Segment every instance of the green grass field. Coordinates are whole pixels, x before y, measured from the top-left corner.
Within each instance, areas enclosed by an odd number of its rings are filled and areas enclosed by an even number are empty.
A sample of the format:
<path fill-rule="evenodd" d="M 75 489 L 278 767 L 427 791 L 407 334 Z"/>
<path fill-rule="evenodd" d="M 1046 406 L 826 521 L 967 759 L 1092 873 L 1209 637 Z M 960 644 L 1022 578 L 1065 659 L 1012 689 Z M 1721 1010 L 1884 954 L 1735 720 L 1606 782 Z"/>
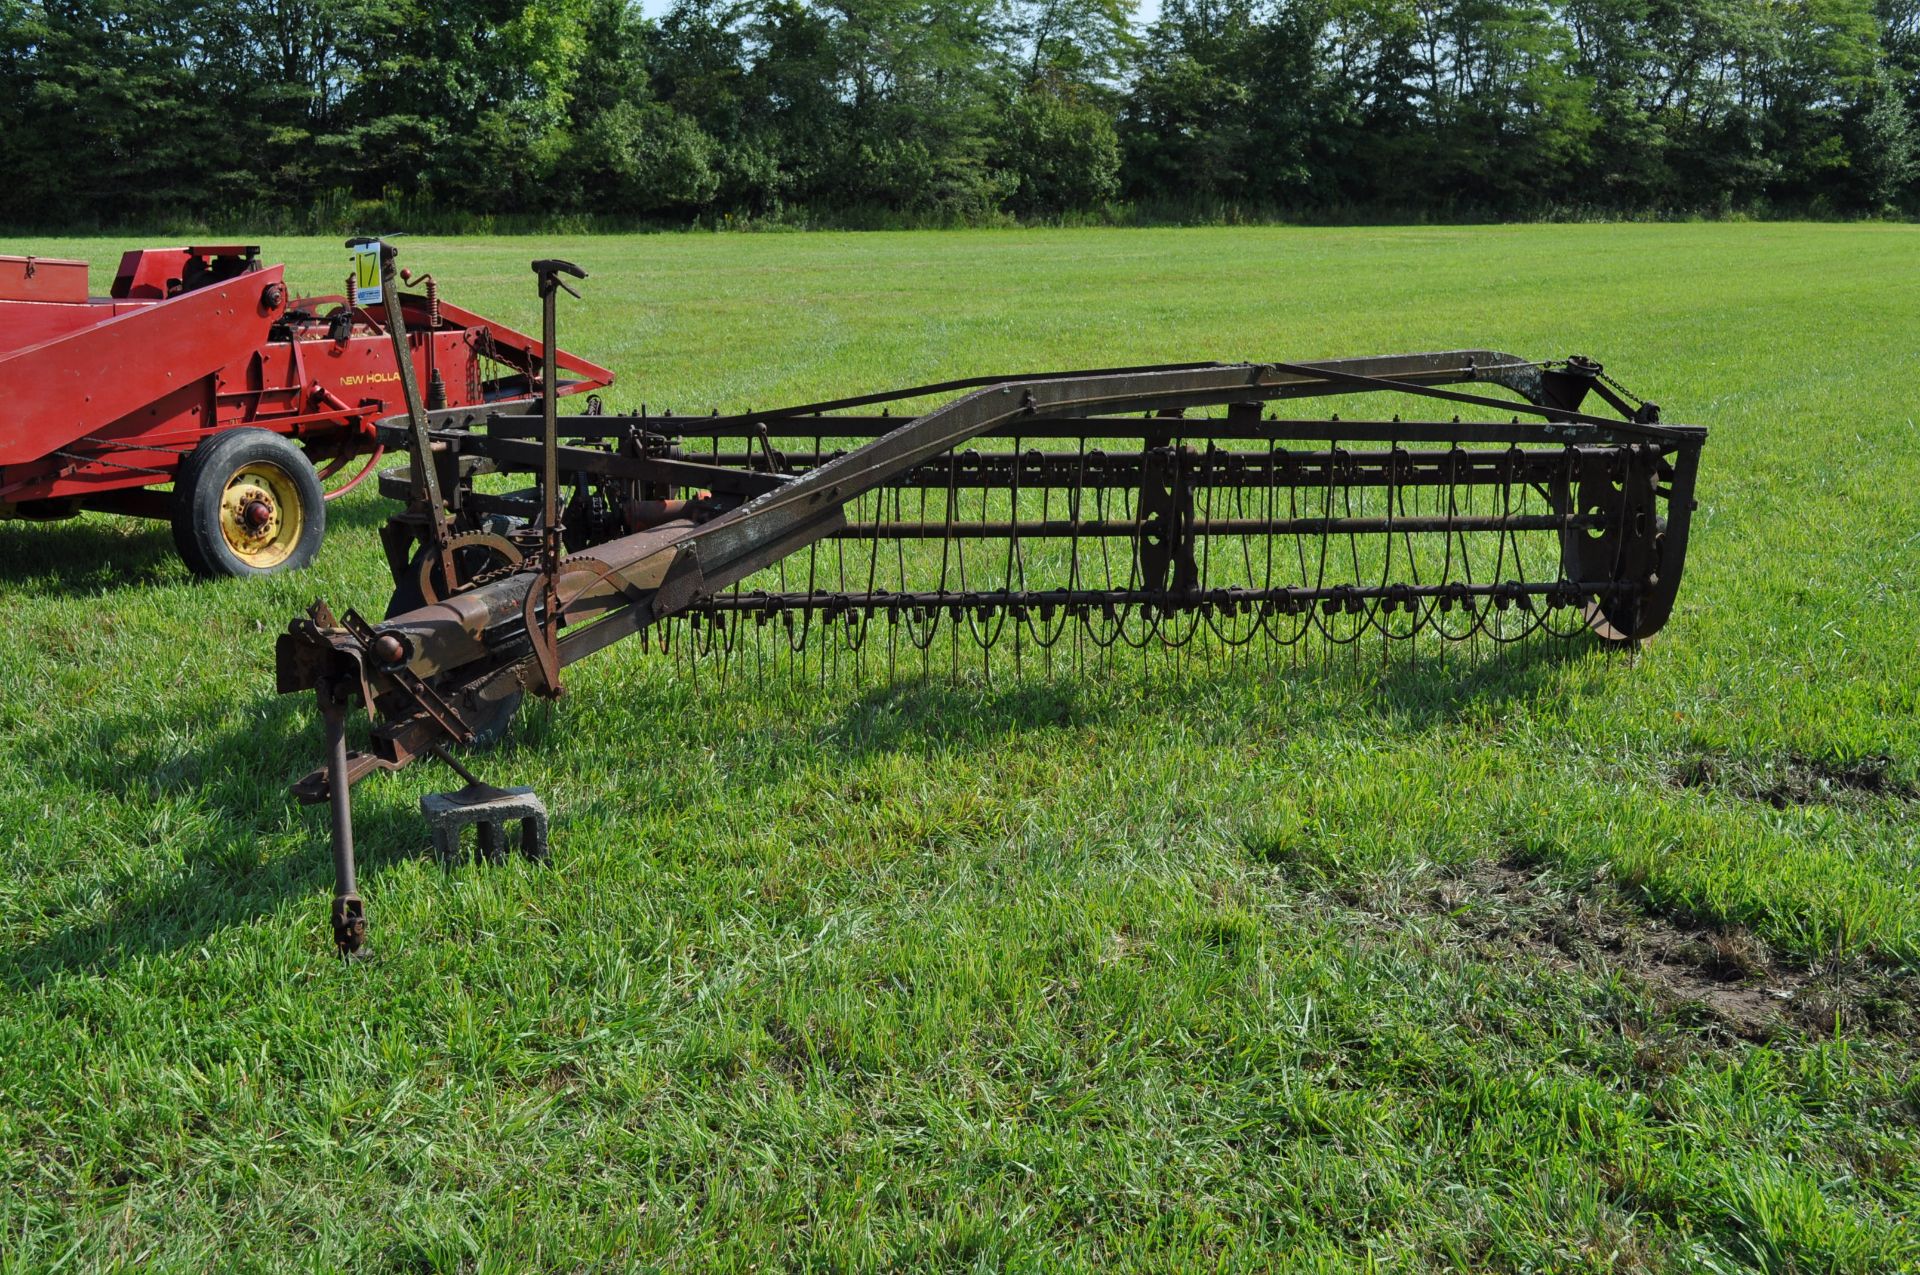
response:
<path fill-rule="evenodd" d="M 315 596 L 376 611 L 388 591 L 373 531 L 388 510 L 369 490 L 338 504 L 319 565 L 292 578 L 207 584 L 189 580 L 163 526 L 102 518 L 0 529 L 0 1246 L 7 1268 L 426 1270 L 809 1268 L 1887 1271 L 1920 1268 L 1920 413 L 1920 231 L 1912 227 L 1704 225 L 1447 229 L 1118 231 L 406 241 L 458 303 L 531 327 L 531 257 L 569 256 L 594 275 L 563 321 L 564 344 L 619 371 L 614 404 L 723 411 L 977 372 L 1199 358 L 1301 358 L 1482 345 L 1545 359 L 1582 351 L 1709 439 L 1686 584 L 1668 630 L 1632 660 L 1581 642 L 1508 651 L 1140 663 L 884 684 L 870 677 L 712 679 L 629 643 L 578 667 L 562 704 L 529 708 L 482 774 L 535 787 L 555 810 L 553 866 L 442 871 L 427 853 L 417 796 L 457 784 L 428 764 L 359 787 L 356 810 L 376 960 L 349 967 L 328 954 L 325 817 L 286 792 L 319 758 L 311 704 L 273 695 L 272 637 Z M 299 288 L 336 290 L 346 255 L 332 240 L 269 243 Z M 4 247 L 91 258 L 101 291 L 125 242 L 90 239 Z"/>

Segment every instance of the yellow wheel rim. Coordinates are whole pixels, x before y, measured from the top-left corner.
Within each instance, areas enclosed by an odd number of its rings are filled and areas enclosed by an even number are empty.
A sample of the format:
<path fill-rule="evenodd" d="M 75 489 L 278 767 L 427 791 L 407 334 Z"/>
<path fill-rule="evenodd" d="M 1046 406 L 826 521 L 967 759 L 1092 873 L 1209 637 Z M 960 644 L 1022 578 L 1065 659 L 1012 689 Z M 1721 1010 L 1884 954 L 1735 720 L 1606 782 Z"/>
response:
<path fill-rule="evenodd" d="M 304 529 L 304 514 L 296 484 L 287 472 L 272 462 L 256 461 L 244 465 L 230 476 L 221 495 L 221 530 L 227 545 L 236 557 L 253 569 L 266 570 L 282 564 L 295 550 Z"/>

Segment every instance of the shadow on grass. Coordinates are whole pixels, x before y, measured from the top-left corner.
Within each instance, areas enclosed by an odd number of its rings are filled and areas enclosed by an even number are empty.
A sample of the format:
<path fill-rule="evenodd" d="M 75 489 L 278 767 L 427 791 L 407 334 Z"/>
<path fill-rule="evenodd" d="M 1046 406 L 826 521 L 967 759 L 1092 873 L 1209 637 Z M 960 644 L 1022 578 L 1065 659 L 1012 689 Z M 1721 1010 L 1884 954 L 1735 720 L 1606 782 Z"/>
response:
<path fill-rule="evenodd" d="M 303 811 L 291 797 L 289 763 L 320 759 L 319 722 L 305 696 L 274 696 L 236 725 L 178 723 L 204 743 L 187 759 L 148 743 L 145 718 L 123 713 L 100 718 L 67 774 L 112 801 L 148 786 L 163 794 L 190 791 L 216 819 L 219 834 L 185 851 L 181 870 L 133 879 L 107 906 L 105 915 L 0 952 L 0 986 L 31 987 L 69 970 L 105 974 L 128 960 L 199 946 L 224 929 L 255 922 L 294 898 L 313 901 L 313 933 L 320 936 L 332 877 L 324 807 Z M 1246 692 L 1245 670 L 1219 669 L 1165 680 L 1141 674 L 1120 693 L 1065 670 L 998 688 L 929 679 L 850 691 L 845 711 L 797 734 L 790 744 L 805 756 L 832 752 L 854 760 L 890 753 L 934 754 L 984 747 L 1012 732 L 1138 724 L 1143 730 L 1181 717 L 1198 698 Z M 1591 643 L 1547 641 L 1500 648 L 1477 659 L 1406 660 L 1360 671 L 1304 665 L 1272 672 L 1289 687 L 1288 724 L 1301 733 L 1359 714 L 1377 718 L 1382 730 L 1427 730 L 1540 692 L 1555 668 L 1593 655 Z M 355 806 L 363 893 L 375 899 L 384 866 L 428 853 L 411 801 L 371 801 L 381 781 L 360 785 Z M 562 745 L 564 708 L 524 716 L 516 737 L 480 770 L 511 773 L 516 756 Z M 696 715 L 673 743 L 695 750 L 733 730 L 722 718 Z M 311 850 L 263 859 L 261 840 L 284 835 L 289 822 L 300 828 Z M 709 801 L 714 794 L 666 790 L 664 800 Z M 654 715 L 679 716 L 662 704 Z"/>
<path fill-rule="evenodd" d="M 0 951 L 0 987 L 34 987 L 63 972 L 82 971 L 105 975 L 126 961 L 198 946 L 225 929 L 267 917 L 290 899 L 315 899 L 314 934 L 325 928 L 324 898 L 333 882 L 325 807 L 301 808 L 289 791 L 288 763 L 297 759 L 320 760 L 320 731 L 308 697 L 274 696 L 244 721 L 224 728 L 177 721 L 202 743 L 188 758 L 179 757 L 151 739 L 144 716 L 108 714 L 92 725 L 87 745 L 70 751 L 82 761 L 65 767 L 64 778 L 81 781 L 107 805 L 147 791 L 163 802 L 181 801 L 183 818 L 167 820 L 169 826 L 194 827 L 193 807 L 212 816 L 213 833 L 181 848 L 180 865 L 142 873 L 117 873 L 101 888 L 111 896 L 102 915 Z M 415 846 L 410 850 L 380 849 L 361 858 L 376 880 L 381 866 L 427 853 L 426 837 L 416 833 L 412 803 L 361 800 L 355 804 L 356 827 L 370 847 Z M 263 841 L 284 837 L 290 824 L 309 842 L 299 852 L 268 857 L 260 851 Z"/>
<path fill-rule="evenodd" d="M 176 583 L 188 578 L 176 552 L 170 527 L 159 520 L 88 514 L 77 518 L 50 522 L 0 521 L 0 586 L 30 584 L 39 591 L 86 597 L 115 589 Z M 327 536 L 347 536 L 358 542 L 372 541 L 369 532 L 381 525 L 396 507 L 384 500 L 365 497 L 356 491 L 353 497 L 327 505 Z"/>
<path fill-rule="evenodd" d="M 1271 668 L 1220 666 L 1168 675 L 1131 669 L 1114 675 L 1095 666 L 1058 670 L 1048 680 L 1023 680 L 1004 687 L 957 684 L 943 677 L 916 678 L 851 693 L 847 709 L 833 722 L 809 734 L 809 745 L 838 747 L 854 756 L 894 752 L 935 753 L 980 747 L 1010 731 L 1121 725 L 1135 720 L 1145 729 L 1157 721 L 1220 719 L 1219 706 L 1267 687 L 1286 696 L 1289 725 L 1308 733 L 1332 719 L 1376 721 L 1382 731 L 1425 731 L 1537 696 L 1559 668 L 1585 660 L 1615 658 L 1584 634 L 1570 638 L 1544 637 L 1440 658 L 1402 655 L 1382 662 L 1375 647 L 1371 663 L 1325 663 L 1309 657 L 1290 665 L 1283 654 Z"/>
<path fill-rule="evenodd" d="M 174 582 L 182 572 L 169 529 L 161 522 L 130 519 L 83 518 L 57 522 L 0 522 L 0 585 L 33 583 L 40 590 L 75 595 L 90 595 L 117 588 L 146 586 Z"/>

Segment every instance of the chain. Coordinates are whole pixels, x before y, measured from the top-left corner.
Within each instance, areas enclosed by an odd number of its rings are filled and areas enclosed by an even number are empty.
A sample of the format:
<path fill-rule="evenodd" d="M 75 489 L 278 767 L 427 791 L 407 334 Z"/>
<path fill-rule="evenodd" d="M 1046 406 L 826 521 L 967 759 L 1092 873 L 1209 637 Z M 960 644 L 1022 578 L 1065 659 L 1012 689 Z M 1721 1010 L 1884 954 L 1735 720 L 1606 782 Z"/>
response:
<path fill-rule="evenodd" d="M 1602 370 L 1596 373 L 1597 378 L 1615 390 L 1630 401 L 1637 407 L 1645 406 L 1646 400 L 1629 389 L 1617 379 Z"/>
<path fill-rule="evenodd" d="M 51 454 L 75 467 L 86 465 L 100 465 L 139 474 L 161 477 L 172 477 L 172 471 L 132 465 L 95 456 L 85 456 L 62 450 L 57 450 Z"/>
<path fill-rule="evenodd" d="M 150 443 L 131 443 L 121 440 L 107 439 L 94 436 L 83 436 L 75 441 L 104 448 L 117 449 L 124 451 L 143 451 L 164 452 L 183 457 L 191 453 L 192 447 L 176 447 Z"/>
<path fill-rule="evenodd" d="M 1591 374 L 1599 381 L 1610 387 L 1637 407 L 1646 405 L 1646 400 L 1629 389 L 1616 378 L 1605 372 L 1603 368 L 1589 364 Z M 1528 366 L 1536 366 L 1548 370 L 1571 370 L 1575 367 L 1573 360 L 1547 360 Z"/>

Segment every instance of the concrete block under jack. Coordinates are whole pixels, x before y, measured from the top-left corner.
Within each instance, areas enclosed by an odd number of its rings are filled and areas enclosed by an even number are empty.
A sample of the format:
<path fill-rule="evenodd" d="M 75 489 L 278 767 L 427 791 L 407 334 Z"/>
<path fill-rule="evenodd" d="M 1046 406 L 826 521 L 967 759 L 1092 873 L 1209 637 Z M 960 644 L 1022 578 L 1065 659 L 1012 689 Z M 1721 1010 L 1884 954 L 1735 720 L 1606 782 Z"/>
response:
<path fill-rule="evenodd" d="M 509 823 L 516 820 L 520 822 L 519 852 L 529 859 L 544 862 L 549 856 L 547 807 L 529 788 L 498 789 L 488 785 L 470 785 L 454 793 L 428 793 L 420 798 L 420 808 L 429 826 L 436 858 L 449 867 L 460 862 L 462 830 L 471 824 L 476 830 L 475 860 L 504 863 L 508 850 Z"/>

